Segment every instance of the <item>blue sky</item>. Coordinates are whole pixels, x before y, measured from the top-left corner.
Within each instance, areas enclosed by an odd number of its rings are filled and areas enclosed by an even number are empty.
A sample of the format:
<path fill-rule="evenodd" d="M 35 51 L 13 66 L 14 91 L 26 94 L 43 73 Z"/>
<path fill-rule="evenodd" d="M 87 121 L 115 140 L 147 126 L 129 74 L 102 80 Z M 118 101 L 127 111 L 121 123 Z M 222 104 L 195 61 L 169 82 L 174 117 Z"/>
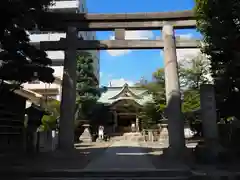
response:
<path fill-rule="evenodd" d="M 128 81 L 130 83 L 137 82 L 143 77 L 147 79 L 151 79 L 153 72 L 158 68 L 163 66 L 163 58 L 161 54 L 160 50 L 137 50 L 129 51 L 100 51 L 100 71 L 101 73 L 100 84 L 104 85 L 108 85 L 111 80 L 115 84 L 120 84 L 124 81 Z M 194 0 L 128 0 L 86 0 L 89 13 L 122 13 L 145 12 L 160 12 L 164 11 L 187 10 L 191 10 L 194 5 Z M 132 38 L 139 38 L 143 37 L 153 39 L 160 35 L 160 31 L 148 31 L 142 32 L 138 31 L 136 32 L 127 32 L 127 37 Z M 176 31 L 176 35 L 182 35 L 188 37 L 199 37 L 200 35 L 194 30 L 180 30 Z M 97 38 L 103 40 L 109 39 L 114 34 L 111 32 L 97 32 Z"/>

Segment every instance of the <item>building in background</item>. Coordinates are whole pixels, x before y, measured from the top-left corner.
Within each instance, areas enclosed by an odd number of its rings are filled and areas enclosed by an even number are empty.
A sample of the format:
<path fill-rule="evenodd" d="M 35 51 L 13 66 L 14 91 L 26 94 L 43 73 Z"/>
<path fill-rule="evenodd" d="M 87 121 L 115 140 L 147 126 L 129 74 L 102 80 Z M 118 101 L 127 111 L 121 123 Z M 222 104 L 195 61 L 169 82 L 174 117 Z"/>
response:
<path fill-rule="evenodd" d="M 55 98 L 53 99 L 61 100 L 61 81 L 63 73 L 64 53 L 63 51 L 47 51 L 48 57 L 52 59 L 52 67 L 55 71 L 54 74 L 57 80 L 55 83 L 49 84 L 38 81 L 27 83 L 23 85 L 25 89 L 28 89 L 35 92 L 45 96 L 48 97 Z M 68 12 L 83 13 L 87 13 L 86 0 L 58 0 L 53 2 L 53 4 L 49 9 L 50 11 L 57 12 Z M 50 41 L 59 41 L 61 37 L 62 38 L 66 38 L 66 33 L 50 32 L 42 32 L 38 30 L 34 31 L 30 31 L 30 38 L 31 42 Z M 98 80 L 99 80 L 99 57 L 100 55 L 98 50 L 91 50 L 93 51 L 88 51 L 93 55 L 94 59 L 93 65 L 95 74 Z M 85 40 L 92 40 L 96 39 L 96 33 L 91 31 L 87 32 L 79 32 L 79 37 L 81 37 Z"/>

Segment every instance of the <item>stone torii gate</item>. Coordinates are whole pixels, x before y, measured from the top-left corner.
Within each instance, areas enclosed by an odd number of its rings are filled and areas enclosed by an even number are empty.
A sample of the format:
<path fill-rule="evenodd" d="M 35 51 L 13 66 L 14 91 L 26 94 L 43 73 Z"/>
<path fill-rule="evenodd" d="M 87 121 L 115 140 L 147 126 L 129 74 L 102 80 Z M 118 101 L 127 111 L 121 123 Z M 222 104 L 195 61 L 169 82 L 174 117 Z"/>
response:
<path fill-rule="evenodd" d="M 61 115 L 60 122 L 59 143 L 61 150 L 71 150 L 74 146 L 74 113 L 76 93 L 76 62 L 77 50 L 95 50 L 118 49 L 164 49 L 164 61 L 166 84 L 166 89 L 169 137 L 169 146 L 173 154 L 177 155 L 181 155 L 185 148 L 184 127 L 184 123 L 181 108 L 181 98 L 177 66 L 176 48 L 200 48 L 200 40 L 175 40 L 174 29 L 195 28 L 196 22 L 192 11 L 181 11 L 177 12 L 144 13 L 122 14 L 76 14 L 47 12 L 45 17 L 42 16 L 44 27 L 39 30 L 56 31 L 63 31 L 67 32 L 66 38 L 64 38 L 59 41 L 48 41 L 39 43 L 42 50 L 48 50 L 52 51 L 57 50 L 61 50 L 65 51 L 64 70 L 62 88 Z M 157 30 L 162 30 L 162 39 L 158 40 L 125 40 L 125 30 Z M 78 31 L 106 31 L 108 30 L 115 31 L 115 40 L 105 40 L 101 41 L 95 40 L 83 40 L 78 38 Z M 51 17 L 56 23 L 52 24 L 45 24 L 44 19 Z"/>

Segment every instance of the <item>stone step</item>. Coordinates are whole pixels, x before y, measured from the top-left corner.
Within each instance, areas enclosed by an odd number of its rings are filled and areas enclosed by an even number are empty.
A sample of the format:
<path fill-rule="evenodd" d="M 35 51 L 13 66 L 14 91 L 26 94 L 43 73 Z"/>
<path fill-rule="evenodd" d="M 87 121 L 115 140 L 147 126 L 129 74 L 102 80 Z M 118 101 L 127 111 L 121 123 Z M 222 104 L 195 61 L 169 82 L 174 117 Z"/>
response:
<path fill-rule="evenodd" d="M 190 178 L 182 177 L 174 177 L 168 178 L 152 177 L 86 177 L 88 178 L 84 177 L 82 177 L 77 178 L 43 178 L 45 179 L 39 178 L 32 178 L 28 180 L 186 180 Z"/>
<path fill-rule="evenodd" d="M 36 172 L 25 171 L 21 170 L 21 171 L 14 170 L 4 171 L 0 171 L 0 177 L 4 177 L 5 180 L 158 180 L 204 180 L 217 179 L 236 180 L 240 179 L 240 172 L 217 171 L 215 170 L 207 173 L 205 172 L 195 172 L 190 170 L 176 169 L 147 170 L 143 169 L 133 170 L 129 171 L 123 170 L 94 171 L 69 170 L 59 170 L 43 172 Z"/>
<path fill-rule="evenodd" d="M 160 179 L 167 180 L 182 180 L 189 179 L 191 176 L 191 172 L 186 170 L 178 169 L 155 170 L 136 169 L 136 170 L 126 171 L 128 170 L 117 170 L 99 171 L 95 171 L 63 170 L 56 171 L 40 172 L 16 172 L 8 174 L 3 174 L 1 173 L 0 175 L 6 177 L 12 177 L 10 176 L 18 177 L 18 179 L 41 180 L 94 180 L 98 180 L 102 179 L 107 180 L 143 180 L 147 179 L 152 180 Z"/>

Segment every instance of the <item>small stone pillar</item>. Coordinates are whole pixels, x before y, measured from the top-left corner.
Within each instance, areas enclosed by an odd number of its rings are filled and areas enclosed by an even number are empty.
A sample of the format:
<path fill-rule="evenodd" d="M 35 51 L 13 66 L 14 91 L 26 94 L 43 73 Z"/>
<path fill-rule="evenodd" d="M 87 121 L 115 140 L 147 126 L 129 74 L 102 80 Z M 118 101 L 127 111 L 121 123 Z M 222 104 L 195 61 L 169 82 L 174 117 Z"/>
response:
<path fill-rule="evenodd" d="M 76 90 L 76 64 L 77 66 L 76 60 L 77 56 L 76 47 L 75 41 L 76 42 L 78 38 L 77 34 L 78 30 L 74 27 L 69 27 L 67 33 L 66 37 L 67 43 L 67 49 L 65 52 L 64 69 L 62 85 L 62 94 L 60 110 L 61 108 L 60 116 L 59 129 L 59 146 L 60 150 L 66 151 L 70 151 L 73 150 L 74 146 L 74 124 L 75 112 Z"/>
<path fill-rule="evenodd" d="M 52 130 L 52 151 L 55 151 L 57 149 L 58 143 L 58 132 L 56 130 Z"/>
<path fill-rule="evenodd" d="M 162 144 L 164 148 L 167 148 L 169 145 L 169 136 L 167 124 L 162 124 L 161 127 L 160 131 L 159 140 L 160 144 Z"/>
<path fill-rule="evenodd" d="M 167 102 L 167 106 L 166 113 L 168 120 L 167 119 L 168 124 L 169 140 L 169 148 L 168 150 L 171 156 L 175 158 L 178 157 L 182 157 L 182 154 L 185 150 L 184 124 L 183 116 L 181 110 L 181 96 L 179 82 L 178 72 L 178 68 L 176 52 L 176 48 L 174 30 L 172 25 L 165 24 L 163 28 L 162 34 L 164 43 L 164 58 L 165 78 L 166 96 Z"/>
<path fill-rule="evenodd" d="M 139 132 L 139 119 L 136 115 L 136 131 Z"/>
<path fill-rule="evenodd" d="M 153 131 L 150 129 L 148 129 L 148 141 L 153 142 Z"/>
<path fill-rule="evenodd" d="M 201 115 L 203 131 L 203 134 L 205 142 L 205 147 L 208 152 L 206 152 L 209 158 L 214 159 L 214 157 L 216 157 L 220 147 L 219 148 L 218 139 L 218 132 L 217 121 L 216 106 L 215 97 L 214 86 L 210 84 L 205 84 L 200 86 L 200 95 L 201 111 Z"/>
<path fill-rule="evenodd" d="M 204 137 L 209 140 L 218 140 L 218 136 L 217 119 L 216 111 L 215 94 L 213 85 L 209 84 L 205 84 L 200 86 L 200 94 L 201 112 L 202 121 L 203 131 Z"/>
<path fill-rule="evenodd" d="M 83 127 L 84 127 L 84 131 L 83 132 L 79 138 L 80 142 L 84 142 L 87 143 L 92 142 L 92 136 L 90 131 L 90 127 L 89 129 L 90 125 L 88 124 L 84 124 Z"/>

